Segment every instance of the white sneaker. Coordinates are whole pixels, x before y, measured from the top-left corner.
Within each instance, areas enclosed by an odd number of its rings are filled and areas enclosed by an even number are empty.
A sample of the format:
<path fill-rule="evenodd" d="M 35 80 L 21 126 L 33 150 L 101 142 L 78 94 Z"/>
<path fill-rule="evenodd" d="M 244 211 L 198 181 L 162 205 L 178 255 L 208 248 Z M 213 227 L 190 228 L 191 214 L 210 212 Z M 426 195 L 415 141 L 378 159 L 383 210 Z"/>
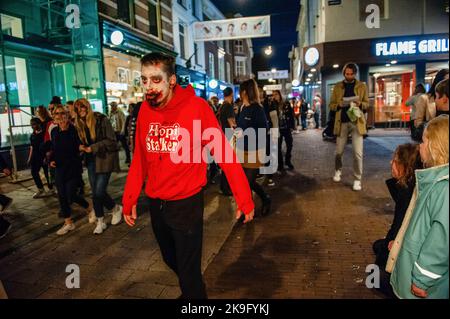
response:
<path fill-rule="evenodd" d="M 97 225 L 93 233 L 94 234 L 102 234 L 105 229 L 106 231 L 107 225 L 102 221 L 98 220 L 97 223 Z"/>
<path fill-rule="evenodd" d="M 361 181 L 359 180 L 355 180 L 353 186 L 353 190 L 356 191 L 361 191 L 362 189 Z"/>
<path fill-rule="evenodd" d="M 112 213 L 112 218 L 111 223 L 112 225 L 116 225 L 120 223 L 122 219 L 122 213 L 123 209 L 121 205 L 115 205 L 115 206 Z"/>
<path fill-rule="evenodd" d="M 37 192 L 33 194 L 32 198 L 35 199 L 42 197 L 46 194 L 45 193 L 44 189 L 38 189 L 38 191 Z"/>
<path fill-rule="evenodd" d="M 66 234 L 71 231 L 75 229 L 75 227 L 74 223 L 69 223 L 71 224 L 65 224 L 55 233 L 60 236 L 61 236 Z"/>
<path fill-rule="evenodd" d="M 334 182 L 340 182 L 341 180 L 341 174 L 342 174 L 341 170 L 336 170 L 333 179 Z"/>
<path fill-rule="evenodd" d="M 92 209 L 88 214 L 88 219 L 90 224 L 92 224 L 96 222 L 97 220 L 94 209 Z"/>

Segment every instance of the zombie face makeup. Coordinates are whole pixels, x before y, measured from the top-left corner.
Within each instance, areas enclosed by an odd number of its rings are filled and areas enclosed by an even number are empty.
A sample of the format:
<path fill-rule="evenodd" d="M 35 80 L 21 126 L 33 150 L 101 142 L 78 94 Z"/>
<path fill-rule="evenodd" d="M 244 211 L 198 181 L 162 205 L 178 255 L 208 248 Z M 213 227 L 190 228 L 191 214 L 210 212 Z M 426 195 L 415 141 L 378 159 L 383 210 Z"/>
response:
<path fill-rule="evenodd" d="M 142 84 L 145 89 L 145 97 L 149 104 L 151 106 L 156 108 L 165 106 L 172 97 L 173 93 L 173 89 L 176 84 L 176 79 L 175 75 L 169 76 L 163 69 L 161 63 L 156 65 L 142 65 L 141 76 Z"/>

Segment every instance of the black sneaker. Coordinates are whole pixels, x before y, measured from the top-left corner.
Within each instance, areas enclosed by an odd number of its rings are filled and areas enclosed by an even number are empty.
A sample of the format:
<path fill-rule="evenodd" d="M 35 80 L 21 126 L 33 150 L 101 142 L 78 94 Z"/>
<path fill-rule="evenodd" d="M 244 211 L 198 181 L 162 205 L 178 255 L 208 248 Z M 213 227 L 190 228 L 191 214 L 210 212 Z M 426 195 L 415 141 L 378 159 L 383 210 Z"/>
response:
<path fill-rule="evenodd" d="M 7 202 L 6 204 L 2 206 L 1 212 L 2 212 L 6 211 L 8 207 L 12 204 L 13 200 L 12 198 L 7 197 Z"/>
<path fill-rule="evenodd" d="M 4 219 L 0 216 L 0 239 L 1 239 L 6 236 L 11 227 L 11 223 Z"/>

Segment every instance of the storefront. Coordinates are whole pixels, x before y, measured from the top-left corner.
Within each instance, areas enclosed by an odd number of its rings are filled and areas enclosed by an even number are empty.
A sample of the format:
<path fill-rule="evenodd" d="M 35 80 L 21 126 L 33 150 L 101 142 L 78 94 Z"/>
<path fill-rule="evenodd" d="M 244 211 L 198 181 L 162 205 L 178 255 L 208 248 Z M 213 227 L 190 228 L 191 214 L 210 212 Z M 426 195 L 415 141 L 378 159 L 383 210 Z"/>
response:
<path fill-rule="evenodd" d="M 305 92 L 309 98 L 313 97 L 315 92 L 319 91 L 323 98 L 323 112 L 329 113 L 328 104 L 335 84 L 343 79 L 342 68 L 346 63 L 351 61 L 357 63 L 359 67 L 359 79 L 367 83 L 369 94 L 369 100 L 368 125 L 382 127 L 391 122 L 405 123 L 409 121 L 410 109 L 405 104 L 406 100 L 411 96 L 417 83 L 424 83 L 429 88 L 438 70 L 449 67 L 449 39 L 448 34 L 436 34 L 434 35 L 427 35 L 346 41 L 325 43 L 310 47 L 304 49 L 304 75 L 301 83 L 305 86 Z"/>
<path fill-rule="evenodd" d="M 195 91 L 197 96 L 201 97 L 206 99 L 206 75 L 203 73 L 197 71 L 191 70 L 179 65 L 176 66 L 177 79 L 178 83 L 183 87 L 187 87 L 190 83 Z"/>
<path fill-rule="evenodd" d="M 101 110 L 105 104 L 104 97 L 100 33 L 97 15 L 82 15 L 86 12 L 97 12 L 97 1 L 84 1 L 80 14 L 83 16 L 83 23 L 77 28 L 66 25 L 66 16 L 61 15 L 66 5 L 65 1 L 53 1 L 50 6 L 42 6 L 36 1 L 0 1 L 0 113 L 1 147 L 9 149 L 11 145 L 9 129 L 11 123 L 13 144 L 16 146 L 28 144 L 31 131 L 29 122 L 34 112 L 34 108 L 40 105 L 48 106 L 52 96 L 60 96 L 63 103 L 83 97 L 87 98 Z M 8 119 L 7 103 L 13 111 Z M 18 163 L 21 163 L 21 155 L 18 155 Z M 26 12 L 33 12 L 33 14 L 23 14 Z"/>
<path fill-rule="evenodd" d="M 103 31 L 103 50 L 106 94 L 108 106 L 115 100 L 125 112 L 129 104 L 138 102 L 143 100 L 144 92 L 140 84 L 141 72 L 141 68 L 140 59 L 146 54 L 153 52 L 161 52 L 176 57 L 176 53 L 164 47 L 144 39 L 123 27 L 117 26 L 107 21 L 102 21 Z"/>

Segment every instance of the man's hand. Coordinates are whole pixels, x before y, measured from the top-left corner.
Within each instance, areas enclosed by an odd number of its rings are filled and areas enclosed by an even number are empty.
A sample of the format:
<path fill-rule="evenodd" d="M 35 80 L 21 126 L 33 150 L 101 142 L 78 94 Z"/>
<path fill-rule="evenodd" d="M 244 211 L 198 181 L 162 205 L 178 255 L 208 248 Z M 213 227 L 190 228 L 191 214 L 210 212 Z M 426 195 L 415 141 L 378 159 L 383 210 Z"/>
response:
<path fill-rule="evenodd" d="M 3 172 L 6 176 L 10 176 L 11 174 L 11 170 L 9 168 L 5 168 L 4 167 Z"/>
<path fill-rule="evenodd" d="M 136 219 L 137 221 L 137 215 L 136 206 L 135 204 L 132 208 L 132 214 L 130 215 L 124 215 L 124 219 L 127 224 L 131 227 L 133 227 L 135 224 Z"/>
<path fill-rule="evenodd" d="M 254 210 L 252 210 L 249 214 L 245 215 L 245 219 L 243 223 L 245 224 L 253 220 L 254 216 Z M 236 213 L 236 217 L 237 221 L 242 215 L 243 213 L 239 208 Z"/>
<path fill-rule="evenodd" d="M 56 168 L 56 162 L 55 161 L 51 161 L 50 163 L 50 167 L 55 168 Z"/>
<path fill-rule="evenodd" d="M 416 297 L 423 298 L 427 298 L 428 296 L 427 292 L 424 290 L 419 288 L 413 284 L 411 286 L 411 290 L 412 294 L 416 296 Z"/>

